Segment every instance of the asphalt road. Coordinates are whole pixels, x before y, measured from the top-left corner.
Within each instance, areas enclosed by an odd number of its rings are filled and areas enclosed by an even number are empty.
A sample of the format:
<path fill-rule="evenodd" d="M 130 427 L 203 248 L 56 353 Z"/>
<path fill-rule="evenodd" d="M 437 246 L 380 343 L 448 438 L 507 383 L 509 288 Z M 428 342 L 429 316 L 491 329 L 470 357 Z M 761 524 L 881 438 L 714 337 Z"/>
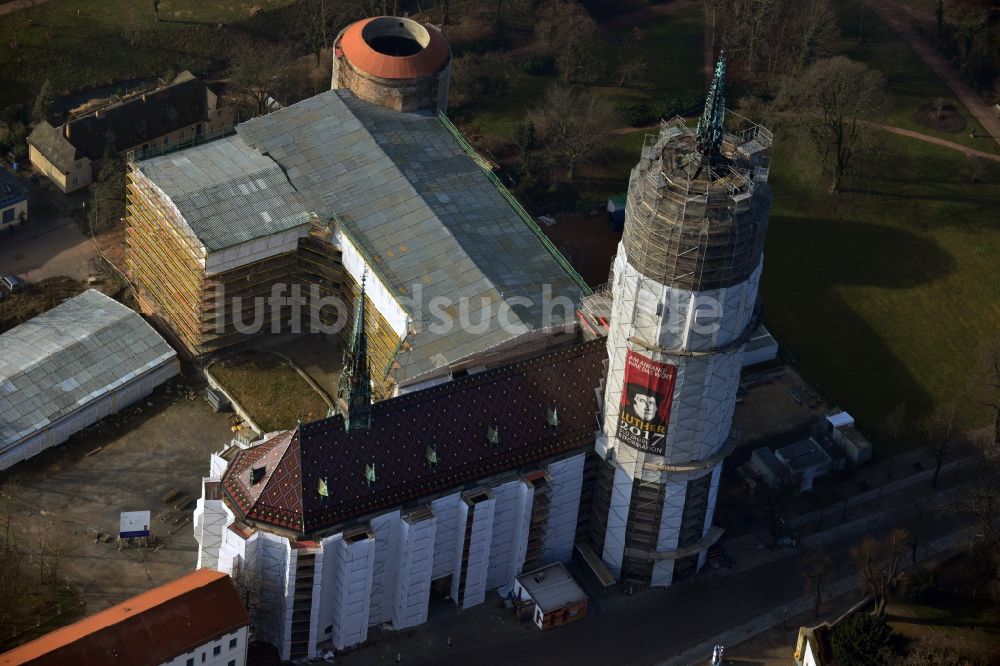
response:
<path fill-rule="evenodd" d="M 338 658 L 338 662 L 349 666 L 394 663 L 417 664 L 473 663 L 480 665 L 520 663 L 531 664 L 662 664 L 668 666 L 707 663 L 713 643 L 736 644 L 800 612 L 809 605 L 803 594 L 803 556 L 796 550 L 745 573 L 732 576 L 710 574 L 664 590 L 647 592 L 628 597 L 618 594 L 594 600 L 585 619 L 544 633 L 529 625 L 518 625 L 507 612 L 498 607 L 498 596 L 491 594 L 483 607 L 460 612 L 443 604 L 432 609 L 429 623 L 407 631 L 370 631 L 371 644 Z M 878 537 L 899 525 L 903 507 L 886 512 L 881 518 L 869 517 L 816 536 L 834 562 L 829 595 L 848 593 L 858 585 L 856 572 L 848 551 L 867 533 Z M 921 537 L 926 546 L 921 551 L 920 558 L 936 554 L 942 549 L 963 541 L 970 520 L 952 513 L 930 517 Z"/>

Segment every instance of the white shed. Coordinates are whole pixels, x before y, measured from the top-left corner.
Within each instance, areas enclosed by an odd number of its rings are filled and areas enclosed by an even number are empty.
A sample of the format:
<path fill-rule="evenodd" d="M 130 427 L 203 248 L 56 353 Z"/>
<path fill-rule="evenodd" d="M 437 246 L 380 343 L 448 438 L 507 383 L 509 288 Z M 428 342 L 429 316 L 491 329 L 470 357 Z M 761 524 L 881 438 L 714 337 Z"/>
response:
<path fill-rule="evenodd" d="M 144 397 L 159 385 L 177 374 L 179 365 L 176 353 L 140 315 L 98 291 L 89 290 L 0 335 L 0 471 L 64 441 L 76 432 Z"/>

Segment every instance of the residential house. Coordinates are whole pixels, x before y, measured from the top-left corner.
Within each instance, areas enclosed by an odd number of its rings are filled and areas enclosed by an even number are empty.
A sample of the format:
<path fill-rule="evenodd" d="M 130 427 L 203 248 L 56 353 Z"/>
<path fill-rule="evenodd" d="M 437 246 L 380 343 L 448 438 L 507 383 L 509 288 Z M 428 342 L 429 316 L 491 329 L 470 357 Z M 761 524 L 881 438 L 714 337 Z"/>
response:
<path fill-rule="evenodd" d="M 133 666 L 246 666 L 249 618 L 234 584 L 228 575 L 207 569 L 199 569 L 182 577 L 138 595 L 0 655 L 0 666 L 41 666 L 71 664 L 119 664 Z"/>
<path fill-rule="evenodd" d="M 28 191 L 20 181 L 12 174 L 0 167 L 0 230 L 11 229 L 27 221 L 28 207 Z"/>
<path fill-rule="evenodd" d="M 86 187 L 93 181 L 96 163 L 101 159 L 109 146 L 120 155 L 133 151 L 142 154 L 155 154 L 176 145 L 193 144 L 201 137 L 219 136 L 233 127 L 234 109 L 218 106 L 218 96 L 203 82 L 186 71 L 178 75 L 171 84 L 130 98 L 69 121 L 57 128 L 44 121 L 40 122 L 28 137 L 30 161 L 35 168 L 51 180 L 65 193 Z"/>

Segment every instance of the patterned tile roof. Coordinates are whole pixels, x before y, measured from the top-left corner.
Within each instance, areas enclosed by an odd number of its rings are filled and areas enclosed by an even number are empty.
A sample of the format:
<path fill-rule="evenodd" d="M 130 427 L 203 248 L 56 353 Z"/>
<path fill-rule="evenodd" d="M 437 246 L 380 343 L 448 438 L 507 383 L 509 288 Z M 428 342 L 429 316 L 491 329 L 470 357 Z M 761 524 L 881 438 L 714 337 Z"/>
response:
<path fill-rule="evenodd" d="M 449 383 L 374 404 L 371 430 L 345 432 L 341 416 L 305 424 L 239 453 L 223 477 L 223 488 L 231 504 L 248 522 L 268 524 L 306 535 L 372 512 L 401 504 L 509 470 L 529 466 L 593 442 L 597 407 L 596 391 L 603 369 L 606 342 L 602 339 L 541 355 L 515 364 L 458 379 Z M 252 468 L 273 465 L 256 484 L 251 483 Z M 375 483 L 366 480 L 366 466 L 375 467 Z M 427 455 L 429 447 L 436 451 L 437 463 L 432 466 Z M 497 428 L 497 442 L 490 442 L 489 429 Z M 558 415 L 556 426 L 550 415 L 553 407 Z"/>

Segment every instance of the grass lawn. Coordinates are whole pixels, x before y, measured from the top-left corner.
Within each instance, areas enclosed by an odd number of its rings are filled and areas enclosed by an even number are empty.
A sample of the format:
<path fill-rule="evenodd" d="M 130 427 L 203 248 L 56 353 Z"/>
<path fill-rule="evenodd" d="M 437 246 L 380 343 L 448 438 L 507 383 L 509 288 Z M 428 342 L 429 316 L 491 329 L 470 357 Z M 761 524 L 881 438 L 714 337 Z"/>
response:
<path fill-rule="evenodd" d="M 327 403 L 294 369 L 281 359 L 267 354 L 244 353 L 221 360 L 210 367 L 210 372 L 224 388 L 265 432 L 294 427 L 299 420 L 305 422 L 324 418 L 328 411 Z"/>
<path fill-rule="evenodd" d="M 238 30 L 272 35 L 271 27 L 282 24 L 274 18 L 294 0 L 255 0 L 251 2 L 218 3 L 189 0 L 161 0 L 158 22 L 153 11 L 153 3 L 128 0 L 60 0 L 47 2 L 0 17 L 0 84 L 9 94 L 4 103 L 30 102 L 43 80 L 49 79 L 58 92 L 77 91 L 145 77 L 162 76 L 169 70 L 177 72 L 187 68 L 199 74 L 224 55 L 234 36 L 233 30 L 218 28 L 219 24 L 226 24 Z M 129 43 L 134 23 L 134 44 Z"/>
<path fill-rule="evenodd" d="M 593 92 L 606 98 L 614 105 L 626 102 L 644 102 L 655 108 L 670 99 L 704 89 L 702 50 L 703 38 L 702 9 L 696 6 L 659 17 L 642 24 L 643 38 L 635 40 L 631 28 L 612 31 L 605 35 L 614 69 L 625 59 L 641 57 L 649 64 L 641 85 L 624 87 L 599 85 L 587 86 Z M 548 86 L 558 84 L 557 76 L 536 76 L 514 71 L 501 96 L 482 96 L 459 113 L 467 123 L 480 132 L 512 139 L 515 126 L 524 120 L 527 111 L 537 105 Z"/>
<path fill-rule="evenodd" d="M 931 601 L 922 603 L 895 601 L 887 607 L 887 616 L 894 633 L 908 640 L 931 640 L 950 649 L 969 656 L 995 654 L 1000 645 L 1000 609 L 987 598 L 976 599 L 939 591 L 933 593 Z"/>
<path fill-rule="evenodd" d="M 859 23 L 858 6 L 852 4 L 842 10 L 841 33 L 843 37 L 838 46 L 838 52 L 852 59 L 864 62 L 886 74 L 888 86 L 887 110 L 878 121 L 916 131 L 988 152 L 1000 153 L 1000 146 L 990 138 L 980 136 L 974 139 L 969 136 L 973 122 L 981 136 L 982 129 L 945 83 L 930 69 L 910 46 L 893 32 L 869 6 L 864 11 L 864 40 L 860 45 L 857 40 Z M 933 105 L 938 98 L 951 105 L 966 119 L 966 129 L 956 133 L 940 131 L 915 120 L 914 116 L 922 107 Z"/>
<path fill-rule="evenodd" d="M 766 302 L 766 321 L 778 338 L 832 399 L 856 415 L 862 428 L 880 440 L 885 416 L 899 403 L 906 403 L 911 424 L 936 403 L 957 402 L 963 426 L 983 425 L 986 420 L 966 382 L 977 346 L 1000 330 L 1000 282 L 995 278 L 1000 259 L 1000 225 L 995 206 L 1000 197 L 1000 164 L 987 163 L 980 184 L 970 184 L 968 160 L 959 153 L 902 137 L 886 136 L 890 157 L 866 167 L 852 185 L 858 189 L 836 196 L 826 194 L 826 181 L 810 161 L 810 152 L 787 141 L 777 140 L 770 174 L 774 195 L 761 292 Z M 913 436 L 907 449 L 920 444 Z"/>

